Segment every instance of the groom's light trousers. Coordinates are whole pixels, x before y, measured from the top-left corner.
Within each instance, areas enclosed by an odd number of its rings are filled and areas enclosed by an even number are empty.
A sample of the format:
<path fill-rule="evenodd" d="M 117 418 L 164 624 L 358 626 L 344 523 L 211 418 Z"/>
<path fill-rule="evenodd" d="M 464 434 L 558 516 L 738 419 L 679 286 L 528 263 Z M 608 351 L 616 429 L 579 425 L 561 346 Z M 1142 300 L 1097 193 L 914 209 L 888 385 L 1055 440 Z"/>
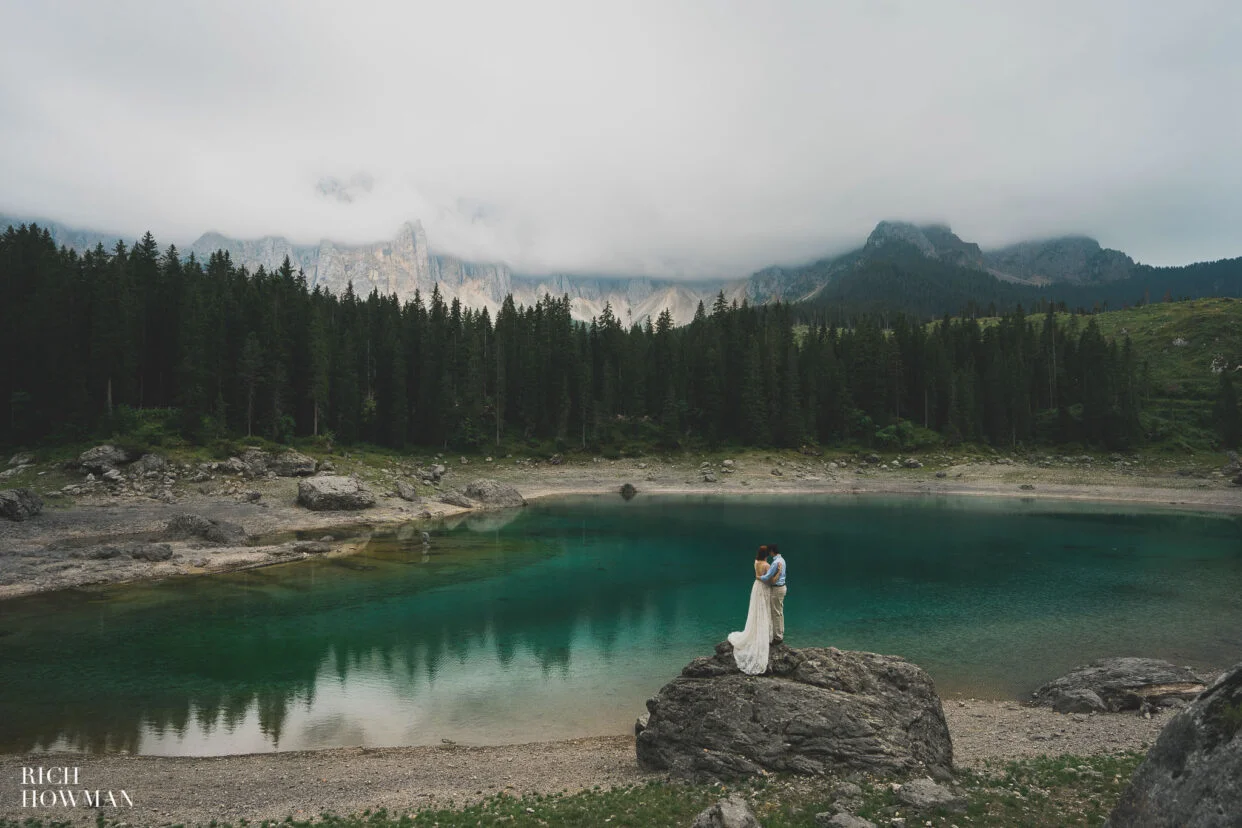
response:
<path fill-rule="evenodd" d="M 771 620 L 772 636 L 774 640 L 783 640 L 785 631 L 783 604 L 788 590 L 784 585 L 771 588 Z"/>

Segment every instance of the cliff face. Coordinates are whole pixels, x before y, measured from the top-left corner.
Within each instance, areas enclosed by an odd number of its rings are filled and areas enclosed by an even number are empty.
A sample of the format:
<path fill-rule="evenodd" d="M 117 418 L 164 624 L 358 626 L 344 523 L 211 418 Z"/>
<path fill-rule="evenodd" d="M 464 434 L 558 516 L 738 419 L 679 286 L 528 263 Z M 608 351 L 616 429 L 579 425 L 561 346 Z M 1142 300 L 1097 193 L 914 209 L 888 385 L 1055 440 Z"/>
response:
<path fill-rule="evenodd" d="M 623 324 L 642 323 L 669 309 L 678 325 L 691 321 L 700 300 L 708 307 L 722 289 L 730 299 L 739 295 L 742 283 L 661 281 L 640 277 L 605 278 L 564 274 L 537 277 L 515 275 L 505 264 L 469 262 L 432 251 L 421 222 L 406 222 L 391 241 L 365 245 L 339 245 L 326 239 L 317 246 L 297 246 L 279 236 L 250 241 L 231 239 L 216 233 L 205 234 L 188 249 L 202 261 L 218 250 L 227 250 L 234 263 L 252 270 L 279 268 L 287 255 L 294 268 L 303 270 L 311 287 L 318 286 L 340 295 L 351 282 L 355 293 L 363 297 L 375 289 L 382 294 L 395 294 L 402 300 L 411 300 L 416 290 L 426 302 L 437 284 L 447 303 L 455 298 L 468 307 L 487 310 L 494 316 L 507 294 L 512 294 L 517 304 L 532 305 L 546 294 L 556 297 L 569 295 L 573 317 L 585 321 L 599 315 L 608 303 Z"/>

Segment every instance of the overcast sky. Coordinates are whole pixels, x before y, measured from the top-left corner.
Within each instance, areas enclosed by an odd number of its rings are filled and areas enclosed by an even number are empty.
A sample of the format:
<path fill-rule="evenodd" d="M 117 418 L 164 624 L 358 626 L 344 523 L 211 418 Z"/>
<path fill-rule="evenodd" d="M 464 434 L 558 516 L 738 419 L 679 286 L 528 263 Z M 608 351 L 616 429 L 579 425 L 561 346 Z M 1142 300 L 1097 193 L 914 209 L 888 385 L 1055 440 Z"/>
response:
<path fill-rule="evenodd" d="M 130 235 L 151 229 L 162 243 L 191 241 L 202 232 L 356 242 L 391 238 L 402 221 L 421 218 L 434 248 L 476 259 L 503 260 L 520 270 L 738 276 L 771 263 L 793 263 L 858 245 L 881 218 L 942 222 L 983 247 L 1066 232 L 1086 233 L 1147 263 L 1175 264 L 1242 254 L 1242 3 L 1152 0 L 775 2 L 531 0 L 404 2 L 0 2 L 0 210 Z"/>

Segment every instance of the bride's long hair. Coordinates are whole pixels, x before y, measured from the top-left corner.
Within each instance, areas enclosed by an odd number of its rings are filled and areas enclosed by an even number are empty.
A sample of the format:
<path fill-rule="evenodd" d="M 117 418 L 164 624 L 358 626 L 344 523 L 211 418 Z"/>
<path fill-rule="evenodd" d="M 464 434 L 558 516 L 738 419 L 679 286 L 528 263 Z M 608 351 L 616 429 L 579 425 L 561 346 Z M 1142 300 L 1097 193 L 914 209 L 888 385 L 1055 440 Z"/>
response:
<path fill-rule="evenodd" d="M 769 547 L 762 544 L 758 549 L 755 559 L 757 561 L 762 560 L 766 560 L 768 555 L 768 551 Z"/>

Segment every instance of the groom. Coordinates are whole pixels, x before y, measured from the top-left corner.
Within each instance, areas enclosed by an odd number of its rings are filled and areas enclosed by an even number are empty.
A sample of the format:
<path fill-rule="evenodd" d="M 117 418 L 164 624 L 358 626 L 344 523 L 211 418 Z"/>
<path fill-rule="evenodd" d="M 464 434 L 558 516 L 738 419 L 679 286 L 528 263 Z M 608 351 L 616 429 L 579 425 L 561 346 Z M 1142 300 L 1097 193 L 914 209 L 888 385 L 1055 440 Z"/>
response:
<path fill-rule="evenodd" d="M 786 581 L 786 564 L 776 544 L 767 544 L 771 554 L 769 571 L 759 579 L 771 588 L 770 602 L 771 610 L 771 626 L 773 638 L 770 644 L 778 644 L 783 643 L 784 631 L 784 620 L 783 605 L 787 590 L 785 585 Z"/>

